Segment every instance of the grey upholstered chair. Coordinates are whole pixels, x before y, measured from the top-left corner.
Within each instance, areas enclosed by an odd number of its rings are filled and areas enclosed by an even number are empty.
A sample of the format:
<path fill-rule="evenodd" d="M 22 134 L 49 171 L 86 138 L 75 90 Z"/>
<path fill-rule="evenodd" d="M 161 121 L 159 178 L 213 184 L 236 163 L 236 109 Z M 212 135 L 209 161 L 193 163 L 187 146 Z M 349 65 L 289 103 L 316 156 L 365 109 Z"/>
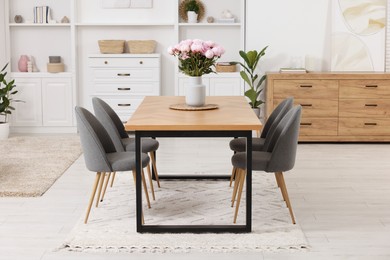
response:
<path fill-rule="evenodd" d="M 117 151 L 135 151 L 135 138 L 130 138 L 125 130 L 124 126 L 120 119 L 113 109 L 105 102 L 101 98 L 94 97 L 92 100 L 95 115 L 102 124 L 107 131 L 113 142 Z M 159 145 L 158 141 L 150 138 L 142 138 L 142 153 L 149 153 L 151 160 L 152 165 L 155 174 L 158 187 L 160 186 L 156 164 L 155 157 L 155 151 L 158 149 Z M 147 167 L 151 189 L 153 199 L 155 200 L 154 188 L 151 175 L 150 166 L 148 165 Z M 115 171 L 112 176 L 111 185 L 112 187 L 115 176 Z M 104 188 L 102 199 L 105 193 L 105 189 Z M 108 186 L 106 184 L 105 188 Z"/>
<path fill-rule="evenodd" d="M 293 106 L 294 98 L 290 97 L 285 99 L 280 103 L 276 107 L 272 112 L 265 124 L 259 138 L 252 138 L 252 151 L 262 151 L 264 147 L 265 140 L 268 135 L 272 135 L 276 128 L 276 127 L 284 116 Z M 231 140 L 229 144 L 231 150 L 235 152 L 246 152 L 246 138 L 236 138 Z M 232 184 L 232 182 L 235 177 L 236 171 L 235 167 L 233 167 L 231 176 L 230 181 L 230 187 Z"/>
<path fill-rule="evenodd" d="M 88 170 L 96 172 L 96 176 L 84 223 L 87 223 L 91 208 L 98 186 L 99 186 L 98 196 L 96 202 L 96 208 L 99 203 L 99 198 L 106 174 L 107 173 L 119 171 L 133 171 L 133 175 L 135 178 L 135 169 L 136 165 L 135 154 L 134 152 L 117 152 L 115 147 L 110 137 L 105 129 L 92 113 L 81 107 L 75 107 L 77 124 L 84 156 L 86 166 Z M 142 168 L 146 167 L 151 159 L 144 153 L 142 155 Z M 148 199 L 145 179 L 142 169 L 142 180 L 145 193 Z M 150 207 L 150 202 L 148 202 L 148 206 Z"/>
<path fill-rule="evenodd" d="M 283 197 L 289 210 L 293 224 L 295 224 L 295 220 L 292 209 L 283 175 L 283 172 L 291 170 L 294 167 L 299 133 L 301 113 L 301 106 L 296 106 L 289 111 L 283 118 L 277 126 L 273 135 L 266 138 L 263 151 L 252 151 L 252 170 L 257 171 L 262 171 L 275 173 L 277 183 L 280 188 Z M 232 156 L 232 165 L 237 168 L 237 175 L 232 197 L 232 205 L 233 207 L 235 198 L 238 192 L 235 214 L 234 215 L 234 223 L 236 223 L 242 192 L 246 174 L 246 152 L 239 152 Z"/>

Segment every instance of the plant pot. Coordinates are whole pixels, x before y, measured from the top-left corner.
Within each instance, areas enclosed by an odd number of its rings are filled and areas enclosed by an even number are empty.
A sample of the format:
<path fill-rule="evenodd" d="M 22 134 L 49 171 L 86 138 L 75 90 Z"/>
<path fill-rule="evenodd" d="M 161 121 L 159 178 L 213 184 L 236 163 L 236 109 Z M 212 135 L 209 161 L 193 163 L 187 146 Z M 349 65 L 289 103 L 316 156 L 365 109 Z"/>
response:
<path fill-rule="evenodd" d="M 252 108 L 252 109 L 258 118 L 260 118 L 260 108 L 258 107 L 256 108 Z"/>
<path fill-rule="evenodd" d="M 0 125 L 0 140 L 3 140 L 8 139 L 9 135 L 9 124 L 8 122 L 6 123 L 1 122 Z"/>
<path fill-rule="evenodd" d="M 189 83 L 186 87 L 186 93 L 185 100 L 187 105 L 190 106 L 199 107 L 204 105 L 205 104 L 205 100 L 206 88 L 204 84 L 202 84 L 202 77 L 189 77 Z"/>
<path fill-rule="evenodd" d="M 198 22 L 197 17 L 198 19 L 198 14 L 193 11 L 188 11 L 187 13 L 188 23 L 196 23 Z"/>

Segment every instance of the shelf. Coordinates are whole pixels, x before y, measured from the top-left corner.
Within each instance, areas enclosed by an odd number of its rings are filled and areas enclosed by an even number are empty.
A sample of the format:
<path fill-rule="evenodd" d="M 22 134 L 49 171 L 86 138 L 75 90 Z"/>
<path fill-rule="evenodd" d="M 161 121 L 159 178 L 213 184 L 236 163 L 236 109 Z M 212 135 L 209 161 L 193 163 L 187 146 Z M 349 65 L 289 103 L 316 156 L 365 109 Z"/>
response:
<path fill-rule="evenodd" d="M 161 26 L 161 27 L 166 26 L 174 26 L 174 23 L 76 23 L 76 26 L 83 27 L 94 27 L 99 26 L 97 27 L 105 26 L 109 27 L 111 26 L 115 27 L 128 26 L 138 26 L 142 27 Z"/>
<path fill-rule="evenodd" d="M 37 23 L 10 23 L 9 26 L 12 27 L 69 27 L 71 26 L 70 23 L 59 23 L 53 24 L 41 23 L 43 24 Z"/>
<path fill-rule="evenodd" d="M 141 57 L 159 57 L 162 55 L 158 53 L 146 54 L 132 54 L 128 53 L 118 54 L 102 54 L 96 53 L 98 54 L 89 54 L 88 57 L 91 58 L 102 58 L 106 57 L 121 58 Z"/>
<path fill-rule="evenodd" d="M 240 77 L 240 73 L 239 71 L 237 72 L 219 72 L 216 74 L 212 73 L 201 76 L 204 78 L 209 78 L 228 77 L 237 78 L 235 77 Z M 179 72 L 178 75 L 179 78 L 183 78 L 190 77 L 184 74 Z"/>
<path fill-rule="evenodd" d="M 237 27 L 241 26 L 241 23 L 179 23 L 179 26 L 184 27 Z"/>
<path fill-rule="evenodd" d="M 43 72 L 11 72 L 11 77 L 15 78 L 16 77 L 21 78 L 19 77 L 28 78 L 63 78 L 72 77 L 72 73 L 68 72 L 55 73 Z"/>

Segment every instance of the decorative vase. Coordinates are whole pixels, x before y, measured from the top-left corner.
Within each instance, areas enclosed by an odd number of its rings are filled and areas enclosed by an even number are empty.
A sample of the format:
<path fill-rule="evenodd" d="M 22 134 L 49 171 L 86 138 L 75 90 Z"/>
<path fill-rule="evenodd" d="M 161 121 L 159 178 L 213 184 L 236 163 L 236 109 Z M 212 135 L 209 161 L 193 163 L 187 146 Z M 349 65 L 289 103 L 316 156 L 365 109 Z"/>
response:
<path fill-rule="evenodd" d="M 27 64 L 29 60 L 29 59 L 27 55 L 21 55 L 21 56 L 18 62 L 18 68 L 20 72 L 26 72 L 28 71 Z"/>
<path fill-rule="evenodd" d="M 187 14 L 188 19 L 188 23 L 197 23 L 198 21 L 197 22 L 198 14 L 196 12 L 192 11 L 188 11 Z"/>
<path fill-rule="evenodd" d="M 0 140 L 3 140 L 8 139 L 9 135 L 9 124 L 7 121 L 6 123 L 0 122 Z"/>
<path fill-rule="evenodd" d="M 260 118 L 260 108 L 258 107 L 256 108 L 252 108 L 252 109 L 258 118 Z"/>
<path fill-rule="evenodd" d="M 205 104 L 206 88 L 204 84 L 202 84 L 202 77 L 198 76 L 200 77 L 189 77 L 189 83 L 186 87 L 186 95 L 185 99 L 187 105 L 197 107 L 203 106 Z"/>

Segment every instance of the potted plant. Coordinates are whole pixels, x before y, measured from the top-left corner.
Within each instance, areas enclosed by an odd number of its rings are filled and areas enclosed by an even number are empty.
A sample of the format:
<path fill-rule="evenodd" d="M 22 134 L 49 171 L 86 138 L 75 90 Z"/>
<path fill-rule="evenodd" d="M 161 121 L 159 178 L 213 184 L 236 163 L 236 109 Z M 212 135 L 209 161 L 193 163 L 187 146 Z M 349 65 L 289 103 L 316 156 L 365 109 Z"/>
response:
<path fill-rule="evenodd" d="M 259 52 L 255 50 L 250 50 L 252 51 L 245 52 L 241 50 L 239 53 L 243 60 L 244 60 L 244 64 L 240 62 L 233 62 L 230 64 L 239 64 L 245 69 L 240 72 L 241 78 L 249 85 L 249 89 L 245 91 L 245 96 L 249 99 L 249 103 L 253 110 L 254 110 L 258 117 L 260 116 L 260 105 L 264 103 L 259 97 L 263 89 L 262 85 L 266 78 L 266 75 L 261 76 L 260 79 L 256 71 L 257 66 L 261 57 L 265 55 L 265 51 L 268 46 L 266 46 Z"/>
<path fill-rule="evenodd" d="M 14 80 L 7 82 L 6 78 L 5 78 L 7 74 L 6 69 L 8 65 L 8 63 L 7 63 L 0 72 L 0 116 L 1 114 L 0 121 L 0 139 L 7 139 L 9 135 L 9 130 L 8 115 L 10 115 L 12 110 L 16 109 L 11 105 L 12 101 L 14 101 L 18 102 L 19 100 L 12 100 L 12 96 L 18 92 L 17 90 L 14 90 L 15 86 L 14 84 Z"/>
<path fill-rule="evenodd" d="M 191 23 L 197 23 L 198 14 L 200 9 L 200 7 L 197 1 L 195 0 L 185 0 L 185 5 L 184 3 L 185 10 L 187 13 L 188 22 Z"/>

